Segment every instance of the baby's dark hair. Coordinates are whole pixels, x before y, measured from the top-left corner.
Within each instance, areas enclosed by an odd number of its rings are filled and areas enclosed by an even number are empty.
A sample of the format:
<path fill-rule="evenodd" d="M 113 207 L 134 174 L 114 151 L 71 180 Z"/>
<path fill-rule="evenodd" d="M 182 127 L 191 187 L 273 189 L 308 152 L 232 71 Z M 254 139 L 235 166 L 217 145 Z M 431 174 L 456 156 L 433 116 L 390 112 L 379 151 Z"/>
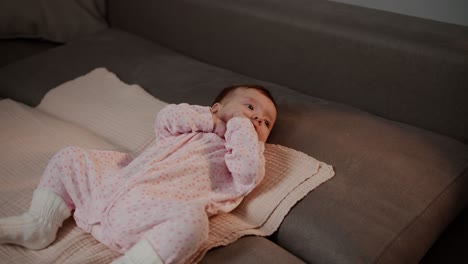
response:
<path fill-rule="evenodd" d="M 262 86 L 253 84 L 250 84 L 246 85 L 236 85 L 227 87 L 222 90 L 215 99 L 212 105 L 220 102 L 230 94 L 234 91 L 239 88 L 254 89 L 258 91 L 264 95 L 272 101 L 275 107 L 277 107 L 277 105 L 269 90 Z"/>

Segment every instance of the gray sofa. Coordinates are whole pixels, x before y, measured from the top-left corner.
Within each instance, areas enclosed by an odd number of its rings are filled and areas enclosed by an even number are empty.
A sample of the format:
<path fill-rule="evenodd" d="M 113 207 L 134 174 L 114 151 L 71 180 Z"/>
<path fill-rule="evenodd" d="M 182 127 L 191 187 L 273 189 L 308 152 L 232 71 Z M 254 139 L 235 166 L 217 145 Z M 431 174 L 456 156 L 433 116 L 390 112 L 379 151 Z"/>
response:
<path fill-rule="evenodd" d="M 414 263 L 420 261 L 444 230 L 468 204 L 468 28 L 464 27 L 327 1 L 295 0 L 108 0 L 106 17 L 110 28 L 70 40 L 65 45 L 47 44 L 43 51 L 0 67 L 0 97 L 12 99 L 31 106 L 37 105 L 48 90 L 64 82 L 87 73 L 97 67 L 106 67 L 126 83 L 136 83 L 164 101 L 209 105 L 221 88 L 235 84 L 254 83 L 263 85 L 271 90 L 278 103 L 278 121 L 269 141 L 299 150 L 334 166 L 336 176 L 309 194 L 292 209 L 276 232 L 270 237 L 244 237 L 230 245 L 212 250 L 204 258 L 203 263 Z"/>

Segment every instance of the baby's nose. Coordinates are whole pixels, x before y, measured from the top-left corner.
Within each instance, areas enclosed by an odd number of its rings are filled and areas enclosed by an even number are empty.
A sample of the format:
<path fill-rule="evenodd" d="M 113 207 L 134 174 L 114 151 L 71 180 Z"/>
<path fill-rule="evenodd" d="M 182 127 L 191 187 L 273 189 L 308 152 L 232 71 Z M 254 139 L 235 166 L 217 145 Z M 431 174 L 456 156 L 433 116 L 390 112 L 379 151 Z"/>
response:
<path fill-rule="evenodd" d="M 253 119 L 253 123 L 256 125 L 261 125 L 262 124 L 262 120 L 257 116 L 255 116 L 251 119 Z"/>

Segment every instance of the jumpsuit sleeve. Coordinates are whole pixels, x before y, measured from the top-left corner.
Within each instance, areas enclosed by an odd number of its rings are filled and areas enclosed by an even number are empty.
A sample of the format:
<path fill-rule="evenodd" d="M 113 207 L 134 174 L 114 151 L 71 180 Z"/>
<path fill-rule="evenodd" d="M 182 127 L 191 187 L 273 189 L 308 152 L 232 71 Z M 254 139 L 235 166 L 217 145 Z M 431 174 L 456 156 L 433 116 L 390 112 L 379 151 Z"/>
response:
<path fill-rule="evenodd" d="M 166 137 L 171 136 L 194 132 L 212 132 L 214 127 L 213 117 L 209 107 L 193 105 L 184 103 L 180 104 L 171 104 L 163 108 L 158 114 L 156 118 L 155 129 L 157 137 L 161 139 Z"/>
<path fill-rule="evenodd" d="M 235 186 L 240 195 L 245 196 L 263 179 L 265 172 L 264 147 L 264 143 L 259 141 L 254 127 L 252 123 L 249 119 L 240 117 L 234 117 L 228 121 L 225 135 L 227 152 L 225 155 L 225 162 L 228 169 L 231 172 Z"/>

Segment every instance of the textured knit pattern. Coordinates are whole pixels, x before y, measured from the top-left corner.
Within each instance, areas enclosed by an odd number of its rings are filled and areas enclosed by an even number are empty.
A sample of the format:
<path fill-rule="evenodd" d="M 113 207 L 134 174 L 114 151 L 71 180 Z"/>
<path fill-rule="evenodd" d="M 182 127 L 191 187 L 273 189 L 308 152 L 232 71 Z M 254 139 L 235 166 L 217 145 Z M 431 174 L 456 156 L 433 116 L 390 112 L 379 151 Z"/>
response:
<path fill-rule="evenodd" d="M 77 147 L 67 147 L 56 154 L 49 163 L 40 182 L 39 188 L 47 189 L 61 196 L 70 207 L 75 210 L 74 218 L 79 226 L 110 248 L 123 254 L 141 239 L 147 239 L 165 263 L 182 263 L 195 252 L 208 237 L 208 217 L 216 214 L 230 212 L 241 202 L 242 198 L 252 191 L 264 176 L 264 144 L 258 141 L 253 125 L 249 119 L 236 117 L 228 121 L 224 139 L 213 133 L 213 117 L 208 107 L 181 104 L 167 106 L 159 112 L 155 127 L 158 142 L 133 160 L 128 154 L 110 151 L 87 150 Z"/>
<path fill-rule="evenodd" d="M 0 138 L 0 156 L 1 183 L 0 188 L 0 217 L 19 215 L 29 208 L 33 191 L 52 156 L 65 146 L 74 145 L 87 149 L 100 149 L 130 153 L 133 158 L 151 146 L 155 140 L 153 126 L 155 113 L 167 105 L 148 94 L 138 86 L 124 84 L 113 74 L 104 69 L 96 69 L 90 73 L 69 82 L 63 84 L 49 92 L 38 108 L 30 108 L 10 100 L 0 100 L 0 121 L 2 125 Z M 294 204 L 309 192 L 334 175 L 332 167 L 300 152 L 282 146 L 266 144 L 264 153 L 266 165 L 265 179 L 243 201 L 233 212 L 210 217 L 209 237 L 191 258 L 189 262 L 199 261 L 210 248 L 231 243 L 242 236 L 252 234 L 266 236 L 277 230 L 283 218 Z M 57 234 L 57 240 L 47 248 L 39 251 L 29 250 L 16 246 L 0 245 L 0 259 L 10 263 L 109 263 L 119 255 L 76 226 L 73 220 L 68 220 Z"/>

